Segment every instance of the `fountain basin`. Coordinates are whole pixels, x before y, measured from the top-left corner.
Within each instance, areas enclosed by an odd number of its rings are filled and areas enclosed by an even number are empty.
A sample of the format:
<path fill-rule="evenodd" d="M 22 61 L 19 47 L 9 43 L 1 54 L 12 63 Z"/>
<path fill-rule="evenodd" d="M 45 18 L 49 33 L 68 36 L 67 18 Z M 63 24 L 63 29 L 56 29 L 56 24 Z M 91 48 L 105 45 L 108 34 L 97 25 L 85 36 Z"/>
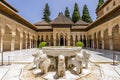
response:
<path fill-rule="evenodd" d="M 75 54 L 80 52 L 82 48 L 80 47 L 44 47 L 42 48 L 43 52 L 43 53 L 48 54 L 46 55 L 55 57 L 61 55 L 68 56 L 66 57 L 75 56 Z"/>

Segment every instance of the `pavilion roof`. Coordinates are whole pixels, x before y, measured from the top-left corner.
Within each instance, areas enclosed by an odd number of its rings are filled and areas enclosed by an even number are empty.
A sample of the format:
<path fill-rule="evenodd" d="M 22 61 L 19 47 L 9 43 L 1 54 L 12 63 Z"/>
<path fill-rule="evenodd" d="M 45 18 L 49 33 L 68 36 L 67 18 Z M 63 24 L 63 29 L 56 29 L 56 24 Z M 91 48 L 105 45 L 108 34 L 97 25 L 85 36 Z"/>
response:
<path fill-rule="evenodd" d="M 75 25 L 88 25 L 90 23 L 85 22 L 85 21 L 80 20 L 76 22 Z"/>
<path fill-rule="evenodd" d="M 72 21 L 61 13 L 60 15 L 51 22 L 51 24 L 72 24 L 70 25 L 74 24 Z"/>
<path fill-rule="evenodd" d="M 39 26 L 45 25 L 49 25 L 49 23 L 43 20 L 44 21 L 40 21 L 34 24 L 34 25 Z"/>

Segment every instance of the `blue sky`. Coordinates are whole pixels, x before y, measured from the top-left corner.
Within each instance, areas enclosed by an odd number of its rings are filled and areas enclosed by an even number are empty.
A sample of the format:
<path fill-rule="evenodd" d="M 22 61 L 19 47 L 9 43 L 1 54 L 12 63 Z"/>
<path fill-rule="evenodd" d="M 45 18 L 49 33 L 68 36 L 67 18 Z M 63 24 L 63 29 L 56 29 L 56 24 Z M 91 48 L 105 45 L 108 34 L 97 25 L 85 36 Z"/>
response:
<path fill-rule="evenodd" d="M 82 17 L 82 12 L 84 4 L 88 4 L 87 5 L 89 9 L 90 14 L 93 20 L 97 19 L 96 18 L 96 15 L 95 10 L 97 6 L 98 2 L 98 0 L 7 0 L 7 2 L 8 2 L 12 5 L 18 10 L 20 15 L 30 22 L 33 23 L 35 23 L 42 20 L 43 14 L 43 10 L 45 6 L 46 3 L 48 3 L 50 7 L 51 15 L 50 17 L 52 20 L 57 17 L 59 12 L 63 12 L 63 14 L 67 5 L 70 11 L 70 15 L 72 15 L 74 7 L 75 2 L 78 3 L 81 15 Z"/>

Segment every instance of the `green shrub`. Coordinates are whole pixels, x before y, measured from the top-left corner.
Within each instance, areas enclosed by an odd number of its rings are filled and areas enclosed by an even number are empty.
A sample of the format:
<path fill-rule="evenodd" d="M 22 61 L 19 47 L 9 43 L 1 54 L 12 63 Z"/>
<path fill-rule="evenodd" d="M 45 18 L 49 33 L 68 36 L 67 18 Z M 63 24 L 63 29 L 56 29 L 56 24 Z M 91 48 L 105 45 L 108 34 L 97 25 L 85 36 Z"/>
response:
<path fill-rule="evenodd" d="M 39 48 L 41 48 L 47 46 L 47 42 L 42 42 L 39 44 Z"/>
<path fill-rule="evenodd" d="M 76 44 L 77 47 L 84 47 L 84 43 L 80 41 L 79 40 Z"/>

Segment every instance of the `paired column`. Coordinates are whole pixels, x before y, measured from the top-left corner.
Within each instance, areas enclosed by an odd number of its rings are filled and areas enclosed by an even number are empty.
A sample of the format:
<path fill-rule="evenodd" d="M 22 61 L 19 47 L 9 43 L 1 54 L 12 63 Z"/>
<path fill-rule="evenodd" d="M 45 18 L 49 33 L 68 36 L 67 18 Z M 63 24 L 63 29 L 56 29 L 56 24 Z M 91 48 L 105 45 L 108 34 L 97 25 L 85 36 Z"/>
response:
<path fill-rule="evenodd" d="M 95 42 L 93 38 L 92 43 L 92 48 L 95 48 Z"/>
<path fill-rule="evenodd" d="M 112 36 L 109 36 L 109 49 L 112 50 L 113 50 L 113 41 Z M 102 38 L 102 49 L 104 49 L 104 38 Z"/>
<path fill-rule="evenodd" d="M 11 45 L 11 51 L 15 50 L 15 39 L 16 33 L 14 32 L 12 32 L 12 36 Z"/>
<path fill-rule="evenodd" d="M 48 43 L 50 47 L 51 45 L 51 43 L 50 36 L 48 36 Z"/>
<path fill-rule="evenodd" d="M 60 47 L 60 37 L 58 38 L 59 44 Z"/>
<path fill-rule="evenodd" d="M 64 36 L 64 47 L 66 43 L 65 38 Z"/>
<path fill-rule="evenodd" d="M 23 46 L 22 47 L 23 43 L 23 35 L 20 35 L 20 50 L 21 50 Z"/>
<path fill-rule="evenodd" d="M 27 35 L 25 39 L 26 49 L 28 48 L 28 39 Z"/>
<path fill-rule="evenodd" d="M 90 40 L 86 39 L 86 47 L 89 47 L 89 41 Z"/>
<path fill-rule="evenodd" d="M 73 46 L 75 46 L 75 36 L 73 36 Z"/>
<path fill-rule="evenodd" d="M 110 45 L 109 49 L 112 50 L 113 50 L 113 40 L 112 36 L 113 35 L 109 36 L 109 45 L 110 43 L 109 47 Z"/>
<path fill-rule="evenodd" d="M 54 46 L 56 46 L 56 39 L 54 37 Z"/>
<path fill-rule="evenodd" d="M 104 38 L 102 36 L 102 49 L 104 49 Z"/>
<path fill-rule="evenodd" d="M 1 48 L 0 51 L 3 51 L 3 35 L 5 35 L 1 33 L 0 37 L 1 41 L 0 39 L 1 46 L 0 44 Z"/>
<path fill-rule="evenodd" d="M 75 39 L 73 39 L 73 46 L 75 46 Z"/>
<path fill-rule="evenodd" d="M 68 41 L 68 46 L 70 46 L 70 39 L 66 40 Z"/>
<path fill-rule="evenodd" d="M 36 38 L 34 39 L 33 48 L 37 48 L 37 39 Z"/>
<path fill-rule="evenodd" d="M 32 44 L 32 39 L 30 38 L 29 48 L 31 48 Z"/>
<path fill-rule="evenodd" d="M 99 47 L 97 46 L 99 46 L 98 42 L 98 38 L 96 38 L 96 46 L 97 50 Z"/>

